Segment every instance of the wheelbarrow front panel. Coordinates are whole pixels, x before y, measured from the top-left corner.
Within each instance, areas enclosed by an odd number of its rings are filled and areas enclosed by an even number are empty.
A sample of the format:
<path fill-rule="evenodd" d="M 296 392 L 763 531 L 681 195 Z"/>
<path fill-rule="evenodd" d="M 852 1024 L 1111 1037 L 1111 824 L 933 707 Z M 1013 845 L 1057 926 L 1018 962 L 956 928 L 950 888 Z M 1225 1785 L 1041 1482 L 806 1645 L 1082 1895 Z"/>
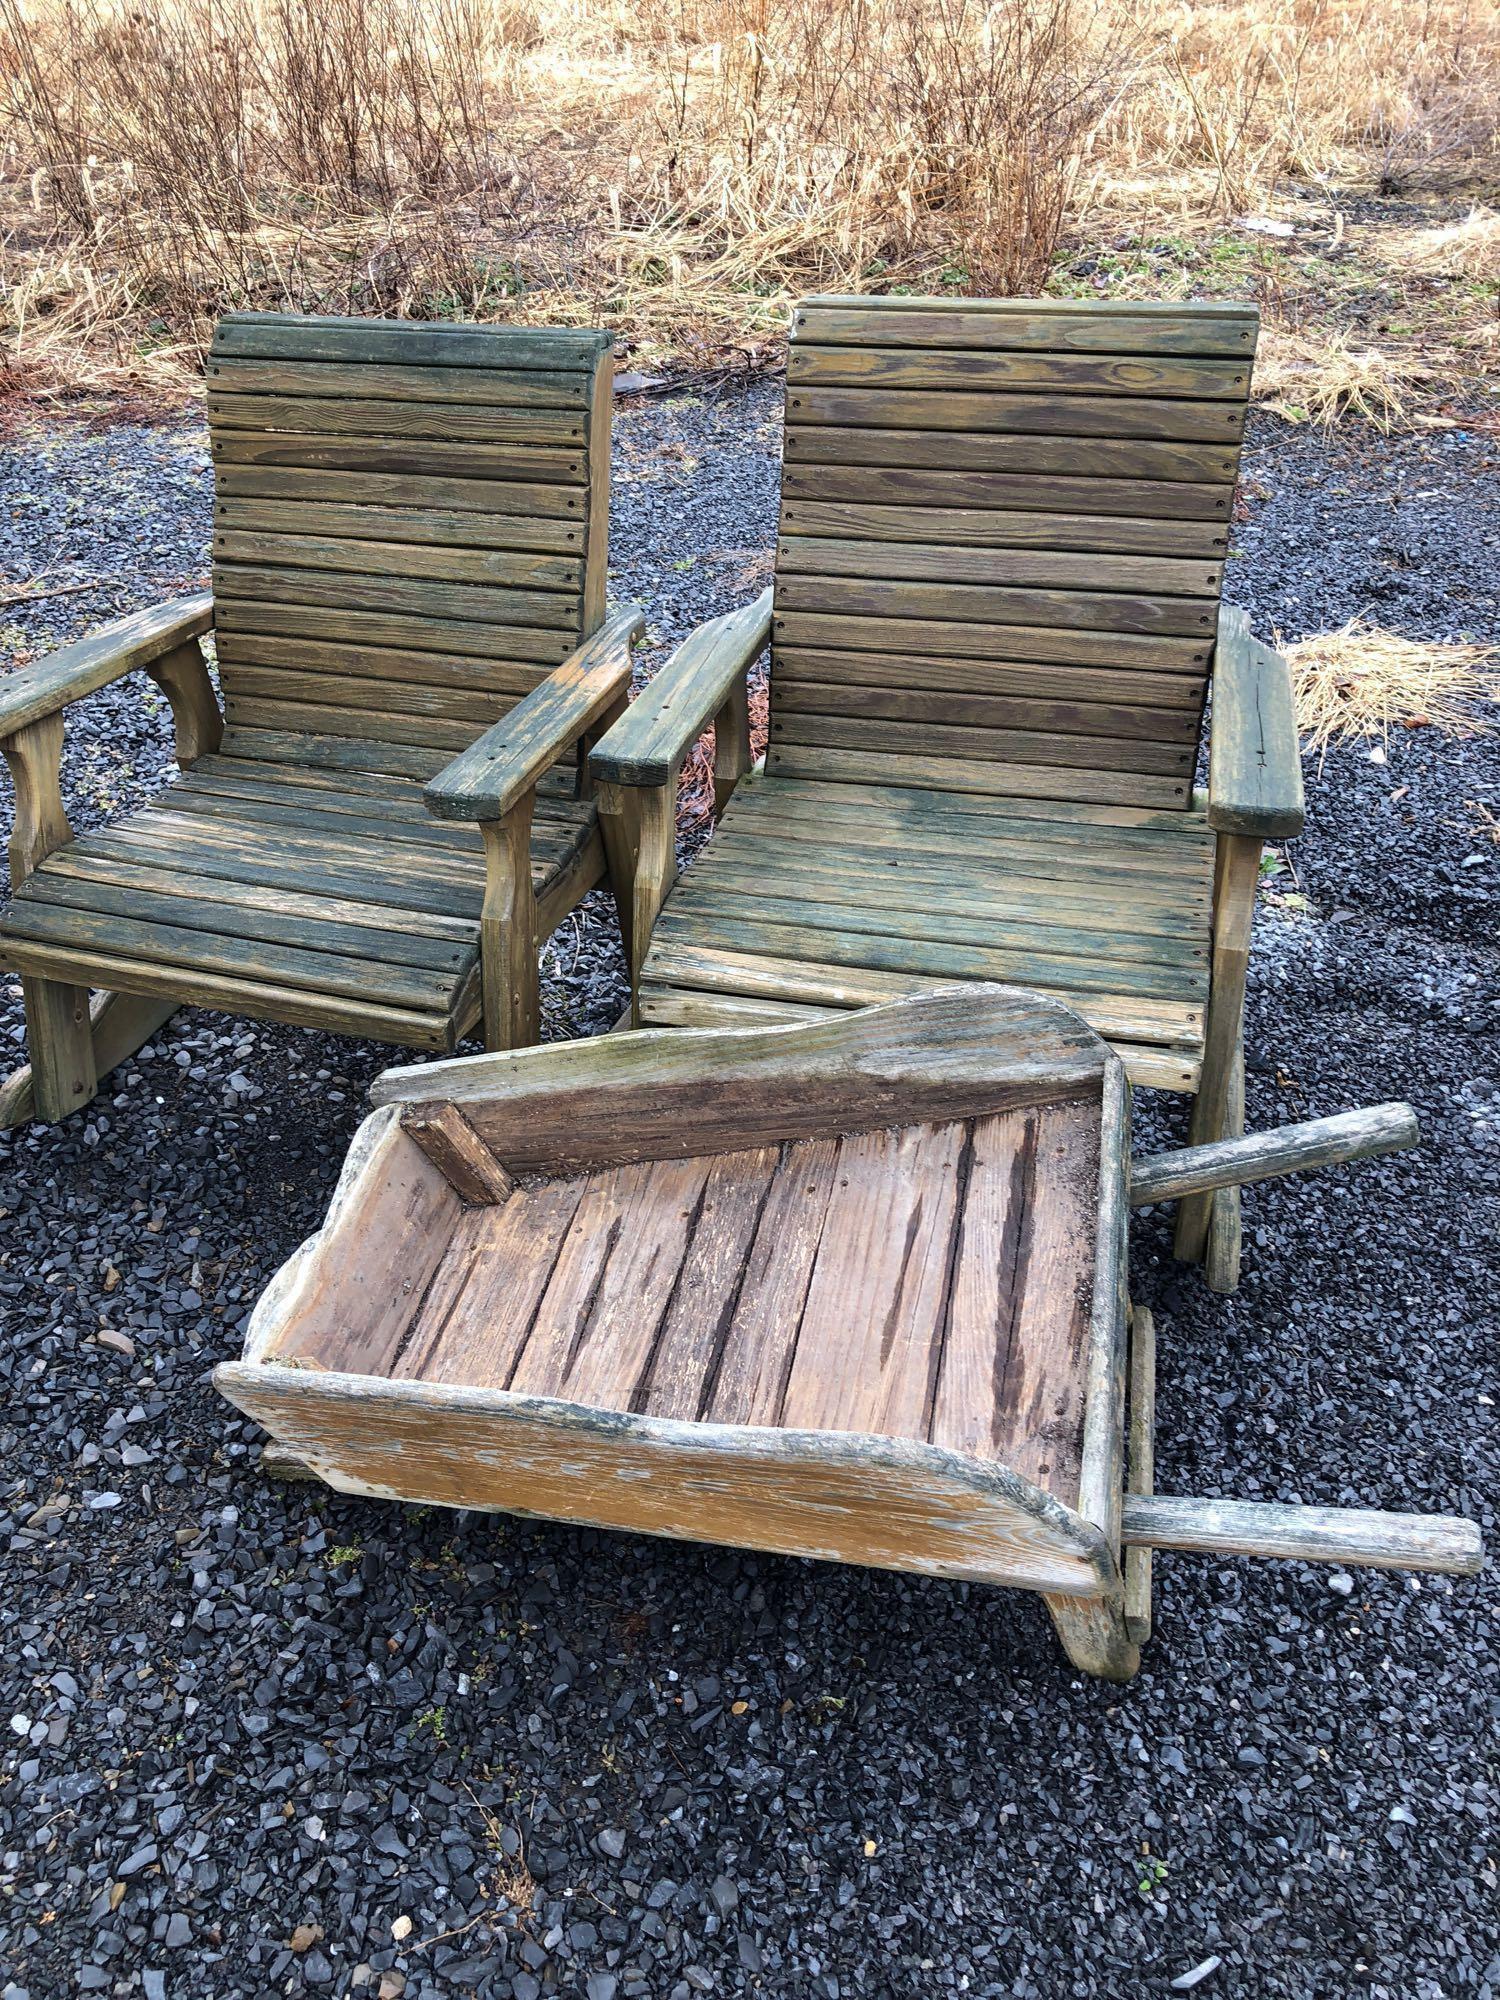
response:
<path fill-rule="evenodd" d="M 550 1399 L 436 1384 L 240 1363 L 221 1366 L 215 1378 L 220 1390 L 337 1490 L 382 1498 L 515 1513 L 581 1524 L 1093 1598 L 1113 1587 L 1114 1565 L 1098 1532 L 1022 1477 L 999 1465 L 981 1465 L 935 1447 L 888 1438 L 693 1423 L 584 1408 Z"/>

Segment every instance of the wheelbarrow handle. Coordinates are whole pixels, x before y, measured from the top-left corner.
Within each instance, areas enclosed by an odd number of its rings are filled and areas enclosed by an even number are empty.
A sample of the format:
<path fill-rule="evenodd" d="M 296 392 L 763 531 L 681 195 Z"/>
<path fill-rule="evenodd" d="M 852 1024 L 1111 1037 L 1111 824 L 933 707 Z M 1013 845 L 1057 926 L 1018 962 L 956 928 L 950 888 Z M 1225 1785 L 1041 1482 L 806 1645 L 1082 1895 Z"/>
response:
<path fill-rule="evenodd" d="M 1122 1543 L 1130 1547 L 1409 1569 L 1457 1575 L 1474 1575 L 1484 1566 L 1480 1528 L 1467 1518 L 1127 1493 L 1123 1502 Z"/>
<path fill-rule="evenodd" d="M 1207 1144 L 1137 1157 L 1131 1164 L 1129 1200 L 1132 1206 L 1141 1206 L 1295 1172 L 1403 1150 L 1419 1143 L 1416 1115 L 1408 1104 L 1393 1102 Z"/>

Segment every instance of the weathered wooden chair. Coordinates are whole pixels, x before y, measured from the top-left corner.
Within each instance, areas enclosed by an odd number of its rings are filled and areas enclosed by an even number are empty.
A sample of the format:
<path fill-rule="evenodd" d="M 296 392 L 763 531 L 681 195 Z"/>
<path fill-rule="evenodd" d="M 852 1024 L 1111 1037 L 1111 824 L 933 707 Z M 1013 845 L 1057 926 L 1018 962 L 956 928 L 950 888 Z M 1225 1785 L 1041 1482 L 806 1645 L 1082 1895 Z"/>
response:
<path fill-rule="evenodd" d="M 1258 321 L 1247 306 L 819 298 L 796 309 L 788 376 L 780 536 L 772 591 L 696 631 L 592 753 L 607 838 L 635 872 L 629 942 L 639 1023 L 687 1026 L 768 1022 L 881 1001 L 946 978 L 1010 980 L 1064 999 L 1117 1048 L 1135 1082 L 1195 1093 L 1194 1142 L 1238 1131 L 1243 1119 L 1242 1016 L 1251 916 L 1263 840 L 1299 832 L 1304 805 L 1288 673 L 1220 596 Z M 713 721 L 719 829 L 675 891 L 674 795 L 681 758 Z M 1237 1189 L 1182 1204 L 1176 1246 L 1224 1290 L 1238 1282 Z M 744 676 L 771 637 L 770 739 L 764 768 L 750 776 Z M 1214 686 L 1208 791 L 1193 787 L 1209 675 Z"/>
<path fill-rule="evenodd" d="M 184 1002 L 445 1052 L 480 1021 L 490 1048 L 537 1039 L 538 945 L 607 870 L 582 745 L 625 706 L 636 607 L 605 615 L 611 371 L 607 334 L 241 314 L 221 323 L 208 366 L 208 410 L 216 479 L 213 591 L 129 618 L 0 681 L 0 742 L 16 783 L 12 911 L 0 931 L 0 955 L 22 975 L 31 1064 L 0 1087 L 0 1124 L 64 1117 Z M 169 696 L 183 778 L 152 804 L 99 832 L 73 838 L 58 785 L 64 707 L 138 667 Z M 197 641 L 216 627 L 222 716 Z"/>

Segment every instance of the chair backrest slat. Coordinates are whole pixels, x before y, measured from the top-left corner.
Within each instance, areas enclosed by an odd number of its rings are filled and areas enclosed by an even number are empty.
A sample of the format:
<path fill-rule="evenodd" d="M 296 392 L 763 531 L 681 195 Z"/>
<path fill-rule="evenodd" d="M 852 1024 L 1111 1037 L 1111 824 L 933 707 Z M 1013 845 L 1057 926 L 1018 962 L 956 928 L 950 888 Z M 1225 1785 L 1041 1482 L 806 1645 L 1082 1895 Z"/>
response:
<path fill-rule="evenodd" d="M 306 744 L 308 761 L 327 761 L 329 742 L 365 742 L 388 765 L 387 745 L 414 750 L 413 772 L 436 767 L 534 686 L 601 622 L 605 606 L 611 377 L 610 336 L 597 332 L 238 314 L 220 322 L 207 367 L 209 418 L 216 487 L 213 578 L 220 673 L 230 730 Z"/>
<path fill-rule="evenodd" d="M 808 299 L 793 316 L 774 614 L 770 770 L 787 775 L 1170 808 L 1188 806 L 1211 659 L 1258 320 L 1252 307 L 894 299 Z"/>

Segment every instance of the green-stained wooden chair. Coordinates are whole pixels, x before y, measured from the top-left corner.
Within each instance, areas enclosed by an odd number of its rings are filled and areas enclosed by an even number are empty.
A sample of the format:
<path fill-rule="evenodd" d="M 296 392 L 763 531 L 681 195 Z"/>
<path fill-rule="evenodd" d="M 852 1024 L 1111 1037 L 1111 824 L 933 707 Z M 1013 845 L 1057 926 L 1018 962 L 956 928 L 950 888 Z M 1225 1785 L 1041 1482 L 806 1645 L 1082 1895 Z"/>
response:
<path fill-rule="evenodd" d="M 539 944 L 607 870 L 583 745 L 624 708 L 639 609 L 605 612 L 612 365 L 607 334 L 241 314 L 220 324 L 208 365 L 208 413 L 216 484 L 212 592 L 144 612 L 0 679 L 0 742 L 16 786 L 12 908 L 0 932 L 0 958 L 21 973 L 31 1062 L 0 1087 L 0 1125 L 66 1116 L 184 1002 L 443 1052 L 480 1023 L 492 1049 L 537 1039 Z M 141 667 L 170 698 L 183 777 L 145 809 L 75 839 L 65 816 L 58 777 L 66 705 Z M 222 714 L 198 642 L 215 628 Z"/>
<path fill-rule="evenodd" d="M 688 1026 L 782 1020 L 885 1000 L 946 979 L 1004 979 L 1062 998 L 1116 1046 L 1135 1082 L 1195 1093 L 1193 1140 L 1229 1135 L 1243 1124 L 1242 1017 L 1251 916 L 1263 840 L 1299 832 L 1304 808 L 1288 670 L 1220 599 L 1258 320 L 1250 307 L 815 297 L 795 310 L 788 378 L 780 529 L 773 590 L 696 631 L 592 753 L 607 841 L 635 877 L 628 937 L 639 1023 Z M 675 889 L 674 786 L 683 755 L 712 721 L 719 827 L 704 853 Z M 1223 1289 L 1238 1281 L 1238 1192 L 1184 1202 L 1176 1242 Z M 750 776 L 744 676 L 770 637 L 770 748 Z M 1208 792 L 1193 787 L 1209 678 L 1214 689 Z"/>

